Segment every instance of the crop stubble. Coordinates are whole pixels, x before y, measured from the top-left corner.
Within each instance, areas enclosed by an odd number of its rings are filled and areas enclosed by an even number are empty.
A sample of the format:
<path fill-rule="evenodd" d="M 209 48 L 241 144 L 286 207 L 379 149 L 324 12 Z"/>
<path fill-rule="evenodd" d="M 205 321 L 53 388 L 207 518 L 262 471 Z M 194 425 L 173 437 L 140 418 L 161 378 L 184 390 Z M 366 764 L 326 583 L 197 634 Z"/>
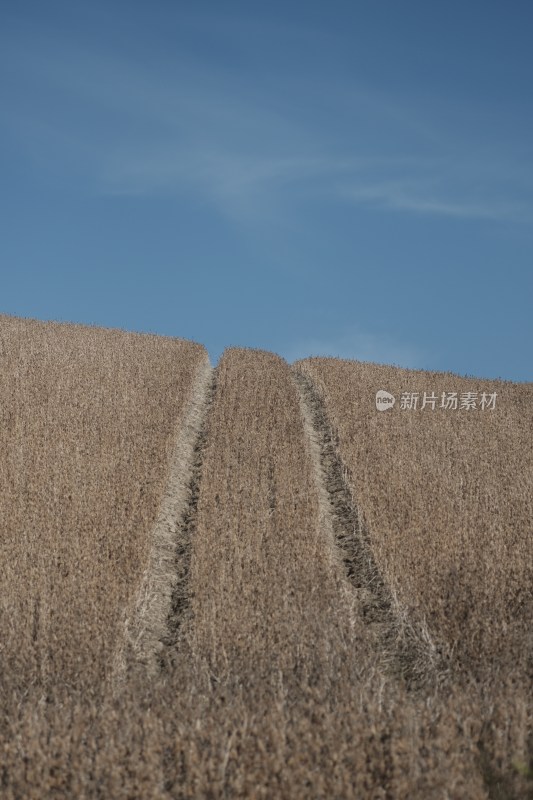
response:
<path fill-rule="evenodd" d="M 65 489 L 58 498 L 47 538 L 25 536 L 5 548 L 12 575 L 25 576 L 38 549 L 33 588 L 16 586 L 3 593 L 4 609 L 33 611 L 49 574 L 57 575 L 56 555 L 67 530 L 74 541 L 61 561 L 75 571 L 75 580 L 58 585 L 47 606 L 57 608 L 55 645 L 37 613 L 36 636 L 28 645 L 18 623 L 3 617 L 12 644 L 3 648 L 5 694 L 0 736 L 4 762 L 0 777 L 6 798 L 59 797 L 277 797 L 484 798 L 491 796 L 486 772 L 499 767 L 490 738 L 485 736 L 489 765 L 480 773 L 478 744 L 484 722 L 477 709 L 477 695 L 460 686 L 447 686 L 445 696 L 428 686 L 415 693 L 381 668 L 383 640 L 365 614 L 365 592 L 373 594 L 363 570 L 358 588 L 350 578 L 345 551 L 339 546 L 331 490 L 319 461 L 323 439 L 287 364 L 274 354 L 244 349 L 226 350 L 216 370 L 216 391 L 211 399 L 203 347 L 95 330 L 38 326 L 3 319 L 2 342 L 10 347 L 12 373 L 29 359 L 39 379 L 25 377 L 26 394 L 9 395 L 12 407 L 42 408 L 42 386 L 53 400 L 31 440 L 47 443 L 41 466 L 75 458 L 79 445 L 89 466 L 99 442 L 107 442 L 71 515 L 57 521 L 66 505 Z M 10 459 L 23 449 L 19 468 L 34 484 L 57 485 L 30 470 L 27 414 L 8 442 Z M 8 499 L 20 518 L 19 528 L 31 531 L 42 512 L 39 494 L 32 512 L 19 480 Z M 187 486 L 158 545 L 156 521 L 167 520 L 164 501 L 174 483 Z M 126 662 L 117 682 L 115 636 L 121 637 L 125 613 L 133 647 L 119 651 Z M 107 544 L 99 526 L 85 527 L 87 505 L 96 505 L 91 514 L 108 513 Z M 175 433 L 186 418 L 185 387 L 192 426 L 183 452 Z M 81 677 L 90 665 L 101 687 L 97 702 Z M 20 674 L 12 646 L 18 636 L 30 656 Z M 116 519 L 118 497 L 122 491 L 137 513 Z M 375 550 L 386 591 L 400 591 Z M 171 580 L 169 539 L 175 537 L 175 580 Z M 52 409 L 78 405 L 54 424 Z M 62 392 L 55 389 L 65 364 L 70 365 Z M 41 704 L 39 686 L 46 677 L 47 703 Z M 118 554 L 105 565 L 114 540 Z M 369 447 L 383 448 L 383 439 L 375 438 Z M 95 618 L 105 629 L 94 635 Z M 160 591 L 158 602 L 142 603 Z M 84 601 L 71 595 L 82 587 Z M 70 334 L 59 346 L 57 337 Z"/>
<path fill-rule="evenodd" d="M 533 766 L 533 447 L 533 385 L 465 378 L 453 374 L 410 370 L 338 359 L 312 358 L 295 363 L 294 369 L 311 381 L 328 418 L 331 435 L 350 489 L 352 503 L 367 532 L 375 562 L 392 595 L 396 613 L 427 629 L 431 640 L 461 688 L 477 707 L 481 734 L 478 741 L 482 771 L 492 796 L 509 797 L 532 791 L 519 779 L 515 761 L 524 773 Z M 477 392 L 478 409 L 439 409 L 441 393 Z M 401 392 L 418 392 L 421 403 L 425 391 L 437 395 L 436 408 L 400 409 Z M 397 399 L 395 408 L 382 412 L 376 411 L 374 400 L 378 389 L 390 391 Z M 481 410 L 479 401 L 482 393 L 496 392 L 496 408 Z"/>
<path fill-rule="evenodd" d="M 119 630 L 119 618 L 133 596 L 151 556 L 150 537 L 167 480 L 169 463 L 177 430 L 187 406 L 197 374 L 208 358 L 204 347 L 186 341 L 80 326 L 45 323 L 2 316 L 0 320 L 0 355 L 2 378 L 0 386 L 0 517 L 2 590 L 0 624 L 3 671 L 19 677 L 21 685 L 100 682 L 108 673 Z"/>

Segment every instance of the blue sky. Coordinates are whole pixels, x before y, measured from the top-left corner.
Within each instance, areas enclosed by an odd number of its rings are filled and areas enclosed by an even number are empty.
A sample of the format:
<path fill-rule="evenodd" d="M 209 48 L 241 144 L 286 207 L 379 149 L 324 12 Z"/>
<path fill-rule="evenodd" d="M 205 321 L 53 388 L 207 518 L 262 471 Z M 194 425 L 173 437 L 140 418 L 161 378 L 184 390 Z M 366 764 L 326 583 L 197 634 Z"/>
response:
<path fill-rule="evenodd" d="M 215 364 L 225 346 L 240 345 L 270 349 L 291 360 L 308 355 L 329 355 L 521 381 L 533 381 L 533 47 L 533 6 L 525 2 L 283 2 L 87 2 L 3 2 L 0 29 L 0 312 L 23 316 L 73 321 L 183 337 L 205 343 Z"/>

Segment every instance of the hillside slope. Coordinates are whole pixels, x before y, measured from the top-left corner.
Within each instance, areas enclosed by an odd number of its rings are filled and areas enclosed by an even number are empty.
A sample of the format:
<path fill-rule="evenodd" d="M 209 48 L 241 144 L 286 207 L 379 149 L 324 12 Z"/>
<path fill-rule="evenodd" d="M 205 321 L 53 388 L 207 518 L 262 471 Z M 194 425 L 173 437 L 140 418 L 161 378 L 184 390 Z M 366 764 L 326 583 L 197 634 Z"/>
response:
<path fill-rule="evenodd" d="M 450 680 L 476 702 L 481 729 L 478 745 L 487 785 L 498 796 L 530 795 L 532 788 L 519 783 L 516 764 L 533 764 L 533 385 L 462 377 L 453 374 L 418 371 L 336 359 L 311 358 L 296 363 L 292 369 L 308 384 L 307 391 L 323 414 L 342 469 L 359 528 L 374 559 L 379 577 L 390 589 L 396 614 L 428 633 L 426 638 L 450 672 Z M 397 398 L 394 406 L 381 412 L 376 409 L 376 393 L 383 389 Z M 449 396 L 457 395 L 457 408 Z"/>
<path fill-rule="evenodd" d="M 179 340 L 0 317 L 0 352 L 5 380 L 0 391 L 3 436 L 0 456 L 2 593 L 0 612 L 0 787 L 5 798 L 385 798 L 502 798 L 531 796 L 527 767 L 533 735 L 530 690 L 530 553 L 527 549 L 531 494 L 531 386 L 498 385 L 498 414 L 452 411 L 375 411 L 374 396 L 379 387 L 393 392 L 471 387 L 468 379 L 335 360 L 309 359 L 292 367 L 271 352 L 230 347 L 212 371 L 203 346 Z"/>
<path fill-rule="evenodd" d="M 417 371 L 357 362 L 313 358 L 294 365 L 312 379 L 331 425 L 339 455 L 347 469 L 352 495 L 363 519 L 379 569 L 390 584 L 400 604 L 426 620 L 432 633 L 452 650 L 467 668 L 475 669 L 487 661 L 518 665 L 525 671 L 532 667 L 533 652 L 525 647 L 533 613 L 531 589 L 533 585 L 533 445 L 533 385 L 459 377 L 452 374 Z M 394 407 L 381 413 L 375 409 L 375 395 L 382 388 L 399 398 Z M 458 408 L 442 408 L 442 394 L 454 391 L 458 396 Z M 418 408 L 401 408 L 402 393 L 418 395 Z M 483 394 L 496 393 L 495 408 L 480 408 Z M 476 408 L 461 408 L 461 399 L 469 392 Z M 422 408 L 425 393 L 437 399 Z"/>
<path fill-rule="evenodd" d="M 202 365 L 209 363 L 203 346 L 184 341 L 74 325 L 45 323 L 2 316 L 0 320 L 0 432 L 2 448 L 0 462 L 0 571 L 2 575 L 2 604 L 0 608 L 0 635 L 3 671 L 19 679 L 21 687 L 36 683 L 43 685 L 100 683 L 110 670 L 122 614 L 140 581 L 151 554 L 150 537 L 167 479 L 173 446 Z"/>

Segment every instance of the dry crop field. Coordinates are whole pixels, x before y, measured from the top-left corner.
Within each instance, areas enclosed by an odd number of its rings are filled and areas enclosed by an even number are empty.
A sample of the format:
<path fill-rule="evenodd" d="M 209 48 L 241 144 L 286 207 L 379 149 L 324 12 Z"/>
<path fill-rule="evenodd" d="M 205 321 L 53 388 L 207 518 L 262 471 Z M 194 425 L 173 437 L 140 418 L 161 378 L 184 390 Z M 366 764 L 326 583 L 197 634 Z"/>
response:
<path fill-rule="evenodd" d="M 531 671 L 531 640 L 533 568 L 532 526 L 533 516 L 533 385 L 459 377 L 452 374 L 417 371 L 370 364 L 316 358 L 297 363 L 294 367 L 312 379 L 314 393 L 322 400 L 339 456 L 348 471 L 351 495 L 360 512 L 378 567 L 401 606 L 414 616 L 427 622 L 431 635 L 467 669 L 477 671 L 500 664 L 503 670 Z M 419 393 L 418 409 L 400 409 L 399 404 L 384 413 L 377 413 L 372 400 L 382 387 L 399 398 L 403 391 Z M 441 409 L 442 392 L 476 393 L 477 408 Z M 495 408 L 480 409 L 480 397 L 496 391 Z M 436 394 L 437 402 L 422 409 L 423 392 Z"/>
<path fill-rule="evenodd" d="M 181 340 L 0 316 L 0 558 L 2 581 L 0 612 L 0 797 L 10 798 L 504 798 L 532 796 L 531 512 L 532 385 L 489 382 L 498 395 L 497 410 L 484 412 L 375 410 L 374 393 L 490 387 L 488 382 L 333 359 L 308 359 L 291 367 L 280 357 L 260 350 L 229 348 L 213 370 L 202 346 Z"/>
<path fill-rule="evenodd" d="M 167 467 L 173 443 L 198 371 L 208 357 L 203 347 L 187 342 L 77 326 L 46 324 L 2 317 L 0 321 L 0 350 L 2 381 L 0 387 L 0 508 L 2 596 L 0 610 L 0 636 L 3 674 L 17 675 L 20 685 L 103 682 L 111 664 L 110 655 L 116 639 L 116 628 L 149 560 L 149 539 L 167 479 Z"/>

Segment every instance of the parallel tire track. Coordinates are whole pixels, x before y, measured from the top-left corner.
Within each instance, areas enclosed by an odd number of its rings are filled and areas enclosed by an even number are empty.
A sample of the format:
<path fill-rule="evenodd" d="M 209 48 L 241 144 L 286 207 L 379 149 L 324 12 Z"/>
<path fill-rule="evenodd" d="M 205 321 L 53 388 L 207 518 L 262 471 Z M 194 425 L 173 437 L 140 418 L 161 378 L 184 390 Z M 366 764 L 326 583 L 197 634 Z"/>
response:
<path fill-rule="evenodd" d="M 189 579 L 192 544 L 197 526 L 197 513 L 204 457 L 209 431 L 209 413 L 215 396 L 217 383 L 217 369 L 213 368 L 210 379 L 205 389 L 204 406 L 189 464 L 187 494 L 187 501 L 178 523 L 175 537 L 174 580 L 166 624 L 165 634 L 161 640 L 160 666 L 164 667 L 168 660 L 172 660 L 172 650 L 179 641 L 181 631 L 186 620 L 189 616 L 190 603 L 189 588 Z"/>
<path fill-rule="evenodd" d="M 300 393 L 302 411 L 311 451 L 318 475 L 317 481 L 323 488 L 321 495 L 326 507 L 323 512 L 328 518 L 327 525 L 333 529 L 335 542 L 342 556 L 347 578 L 356 594 L 361 615 L 370 632 L 374 635 L 383 668 L 403 680 L 408 689 L 419 689 L 440 686 L 449 683 L 449 657 L 443 654 L 443 648 L 436 646 L 425 627 L 414 622 L 399 606 L 382 576 L 375 561 L 369 535 L 347 480 L 347 470 L 340 457 L 322 398 L 310 377 L 293 366 L 291 372 Z"/>
<path fill-rule="evenodd" d="M 151 675 L 157 673 L 161 663 L 161 654 L 167 644 L 175 643 L 180 622 L 187 608 L 187 582 L 190 557 L 190 544 L 201 470 L 201 459 L 205 438 L 205 428 L 208 409 L 214 392 L 214 371 L 207 359 L 200 365 L 184 420 L 180 422 L 170 462 L 168 480 L 151 536 L 152 542 L 150 557 L 133 605 L 124 622 L 124 643 L 117 653 L 114 668 L 114 679 L 119 680 L 138 665 L 143 665 Z"/>

